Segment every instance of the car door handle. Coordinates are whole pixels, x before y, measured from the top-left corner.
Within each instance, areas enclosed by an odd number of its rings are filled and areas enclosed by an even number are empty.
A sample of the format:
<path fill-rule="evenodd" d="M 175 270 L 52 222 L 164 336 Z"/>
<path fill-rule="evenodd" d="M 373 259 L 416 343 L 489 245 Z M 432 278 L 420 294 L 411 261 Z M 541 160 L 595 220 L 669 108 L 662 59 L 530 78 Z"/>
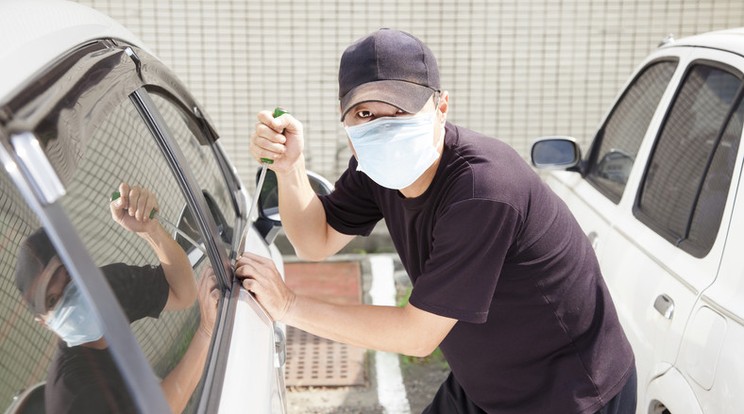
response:
<path fill-rule="evenodd" d="M 597 248 L 599 244 L 599 238 L 598 234 L 594 231 L 593 231 L 587 234 L 587 236 L 593 249 L 596 251 Z"/>
<path fill-rule="evenodd" d="M 274 337 L 275 355 L 274 361 L 276 369 L 283 367 L 286 361 L 286 336 L 283 330 L 279 326 L 274 326 Z"/>
<path fill-rule="evenodd" d="M 665 318 L 671 320 L 673 316 L 674 310 L 674 302 L 669 296 L 665 294 L 660 294 L 656 299 L 654 303 L 654 308 Z"/>

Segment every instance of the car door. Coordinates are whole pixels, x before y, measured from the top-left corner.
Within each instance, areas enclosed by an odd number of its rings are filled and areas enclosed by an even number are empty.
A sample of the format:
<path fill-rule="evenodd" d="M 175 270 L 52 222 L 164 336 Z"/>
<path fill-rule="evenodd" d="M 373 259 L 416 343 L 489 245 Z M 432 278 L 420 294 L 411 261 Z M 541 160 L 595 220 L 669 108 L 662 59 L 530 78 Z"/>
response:
<path fill-rule="evenodd" d="M 700 200 L 705 200 L 703 206 L 710 221 L 701 226 L 716 234 L 707 235 L 707 239 L 715 239 L 714 243 L 723 246 L 723 253 L 714 283 L 702 292 L 692 311 L 683 336 L 680 355 L 675 365 L 688 384 L 704 413 L 737 413 L 744 405 L 744 396 L 740 391 L 744 386 L 744 359 L 741 352 L 744 347 L 744 286 L 741 282 L 744 274 L 744 257 L 741 253 L 741 248 L 744 244 L 744 235 L 740 230 L 744 224 L 744 207 L 741 202 L 742 174 L 742 153 L 740 144 L 744 119 L 744 100 L 738 90 L 736 109 L 729 116 L 728 126 L 720 139 L 719 147 L 711 160 L 709 170 L 700 194 Z M 744 71 L 740 57 L 735 57 L 730 62 L 738 65 L 739 71 Z M 711 212 L 721 212 L 720 226 L 716 215 L 711 216 Z"/>
<path fill-rule="evenodd" d="M 681 58 L 677 71 L 682 75 L 678 84 L 673 84 L 676 93 L 667 108 L 664 104 L 664 118 L 658 129 L 650 131 L 636 161 L 643 168 L 634 168 L 629 178 L 630 183 L 620 204 L 622 211 L 613 222 L 610 233 L 604 236 L 605 248 L 599 258 L 622 322 L 635 351 L 639 378 L 640 399 L 639 412 L 654 400 L 664 400 L 668 396 L 654 396 L 645 394 L 651 382 L 671 369 L 677 359 L 684 331 L 699 295 L 716 278 L 726 233 L 718 228 L 728 228 L 728 217 L 724 214 L 741 128 L 740 119 L 735 116 L 742 83 L 741 57 L 709 49 L 698 49 Z"/>
<path fill-rule="evenodd" d="M 14 173 L 3 181 L 2 235 L 2 262 L 11 278 L 15 252 L 27 235 L 43 227 L 50 235 L 72 277 L 81 284 L 99 317 L 106 321 L 108 346 L 127 385 L 119 391 L 129 393 L 142 412 L 165 412 L 168 408 L 153 373 L 164 382 L 184 366 L 194 368 L 195 387 L 184 395 L 185 412 L 237 412 L 248 409 L 264 412 L 284 412 L 282 367 L 275 363 L 276 343 L 273 323 L 249 295 L 242 295 L 230 269 L 242 247 L 273 258 L 281 271 L 281 259 L 245 221 L 245 192 L 216 141 L 216 134 L 193 99 L 168 69 L 144 51 L 121 41 L 91 41 L 61 57 L 15 98 L 3 106 L 3 166 Z M 195 303 L 183 309 L 163 312 L 156 317 L 135 320 L 130 328 L 121 312 L 122 298 L 99 269 L 112 264 L 156 268 L 162 261 L 147 243 L 112 220 L 109 204 L 122 183 L 141 186 L 157 194 L 159 208 L 157 219 L 187 255 L 192 272 L 180 276 L 197 281 L 211 273 L 217 274 L 222 293 L 206 364 L 186 361 L 203 314 Z M 2 367 L 16 367 L 17 375 L 5 370 L 0 377 L 7 378 L 2 397 L 10 404 L 18 390 L 33 391 L 44 387 L 45 370 L 52 358 L 54 338 L 43 330 L 31 336 L 19 310 L 17 292 L 6 283 L 3 288 L 13 305 L 0 315 L 13 340 L 0 342 L 4 346 L 26 341 L 35 346 L 17 347 L 2 356 Z M 245 386 L 241 394 L 223 392 L 229 377 Z M 29 188 L 19 192 L 15 187 L 25 183 Z"/>
<path fill-rule="evenodd" d="M 146 104 L 151 112 L 156 113 L 163 123 L 164 131 L 173 140 L 172 145 L 178 147 L 183 164 L 190 170 L 200 191 L 204 197 L 221 242 L 220 246 L 232 269 L 239 254 L 247 251 L 273 259 L 279 271 L 283 275 L 283 265 L 280 253 L 274 246 L 268 246 L 247 220 L 246 202 L 243 187 L 218 143 L 208 136 L 214 132 L 207 129 L 194 112 L 176 96 L 152 84 L 147 90 Z M 284 367 L 285 342 L 282 328 L 275 325 L 251 295 L 241 289 L 239 282 L 231 278 L 228 282 L 231 290 L 225 326 L 230 327 L 221 335 L 230 339 L 222 341 L 221 348 L 215 355 L 215 364 L 224 368 L 215 372 L 216 387 L 206 411 L 239 412 L 246 410 L 246 401 L 250 401 L 250 409 L 262 412 L 283 413 L 285 404 Z M 178 241 L 188 249 L 189 241 L 175 234 Z"/>
<path fill-rule="evenodd" d="M 545 176 L 545 180 L 552 188 L 569 206 L 590 239 L 599 257 L 607 248 L 603 240 L 622 208 L 619 204 L 622 197 L 641 144 L 649 129 L 649 125 L 658 124 L 657 105 L 663 99 L 668 100 L 668 86 L 677 65 L 678 57 L 668 56 L 651 61 L 637 73 L 620 96 L 602 124 L 584 161 L 587 166 L 588 172 L 585 178 L 571 172 L 554 172 Z"/>

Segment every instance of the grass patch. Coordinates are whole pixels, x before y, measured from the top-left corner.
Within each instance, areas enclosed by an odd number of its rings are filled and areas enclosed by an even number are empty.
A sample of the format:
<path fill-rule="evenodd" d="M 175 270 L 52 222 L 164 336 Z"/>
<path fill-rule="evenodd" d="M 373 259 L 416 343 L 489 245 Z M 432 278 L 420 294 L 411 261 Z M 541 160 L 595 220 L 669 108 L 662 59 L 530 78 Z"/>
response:
<path fill-rule="evenodd" d="M 400 355 L 400 361 L 403 367 L 411 365 L 417 365 L 440 364 L 444 369 L 449 369 L 448 364 L 440 348 L 436 348 L 431 354 L 425 357 L 417 357 L 405 355 Z M 412 291 L 412 287 L 408 287 L 404 292 L 399 292 L 398 296 L 397 305 L 399 307 L 405 306 L 408 302 Z"/>

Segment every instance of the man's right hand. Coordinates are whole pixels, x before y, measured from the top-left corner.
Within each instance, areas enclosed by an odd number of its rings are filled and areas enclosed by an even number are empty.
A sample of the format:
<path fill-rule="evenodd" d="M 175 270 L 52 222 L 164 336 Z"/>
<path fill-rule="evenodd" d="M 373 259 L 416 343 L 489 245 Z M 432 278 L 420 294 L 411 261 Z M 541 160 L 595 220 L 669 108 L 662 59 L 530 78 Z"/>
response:
<path fill-rule="evenodd" d="M 158 211 L 158 203 L 155 194 L 143 187 L 139 186 L 131 186 L 126 183 L 121 183 L 118 188 L 119 197 L 111 201 L 109 206 L 112 219 L 123 228 L 129 231 L 137 233 L 141 235 L 147 233 L 155 233 L 158 229 L 157 221 L 150 218 L 151 211 Z"/>
<path fill-rule="evenodd" d="M 303 127 L 301 123 L 288 112 L 274 119 L 272 111 L 260 111 L 257 116 L 258 121 L 250 138 L 250 151 L 255 159 L 267 158 L 274 161 L 269 167 L 278 174 L 291 171 L 295 169 L 302 156 L 304 144 Z"/>

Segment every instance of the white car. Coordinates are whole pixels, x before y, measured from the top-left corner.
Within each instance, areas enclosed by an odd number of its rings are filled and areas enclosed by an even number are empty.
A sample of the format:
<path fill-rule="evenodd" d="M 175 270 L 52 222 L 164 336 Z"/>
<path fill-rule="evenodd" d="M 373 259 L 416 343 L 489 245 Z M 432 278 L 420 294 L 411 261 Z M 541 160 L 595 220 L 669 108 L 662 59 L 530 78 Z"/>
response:
<path fill-rule="evenodd" d="M 605 117 L 589 149 L 582 155 L 573 137 L 545 137 L 533 143 L 531 158 L 537 168 L 557 170 L 545 174 L 546 182 L 565 200 L 592 242 L 621 320 L 635 353 L 638 376 L 638 413 L 741 413 L 744 409 L 744 192 L 742 174 L 744 152 L 740 150 L 744 110 L 744 28 L 708 33 L 678 40 L 669 39 L 643 61 Z"/>
<path fill-rule="evenodd" d="M 161 390 L 161 381 L 183 367 L 197 386 L 175 390 L 188 401 L 184 412 L 257 413 L 285 413 L 283 327 L 276 326 L 233 276 L 235 258 L 245 250 L 271 258 L 283 273 L 282 257 L 272 242 L 278 225 L 275 201 L 267 188 L 255 227 L 247 214 L 252 201 L 220 145 L 217 133 L 202 108 L 181 83 L 132 33 L 102 14 L 76 3 L 56 0 L 3 0 L 0 4 L 0 214 L 0 410 L 8 413 L 65 412 L 69 409 L 46 401 L 52 380 L 55 389 L 75 386 L 70 378 L 88 375 L 104 392 L 82 387 L 83 402 L 98 399 L 117 402 L 122 398 L 131 403 L 131 412 L 168 413 L 171 394 Z M 200 322 L 200 307 L 196 303 L 183 310 L 161 312 L 158 317 L 129 318 L 121 309 L 121 287 L 114 286 L 103 269 L 110 264 L 153 267 L 161 263 L 147 243 L 113 221 L 108 204 L 123 181 L 155 192 L 159 203 L 158 220 L 187 254 L 196 280 L 211 272 L 217 276 L 220 298 L 206 363 L 178 365 L 188 354 Z M 29 236 L 43 229 L 70 277 L 64 286 L 76 285 L 95 319 L 102 325 L 111 372 L 72 372 L 58 356 L 72 348 L 36 322 L 22 296 L 17 274 L 24 275 L 17 254 Z M 88 407 L 91 411 L 108 412 L 125 408 L 113 402 L 109 407 Z M 318 177 L 312 180 L 318 191 L 331 191 L 327 182 Z M 147 303 L 148 290 L 130 299 L 137 306 Z M 106 385 L 116 377 L 117 388 Z"/>

